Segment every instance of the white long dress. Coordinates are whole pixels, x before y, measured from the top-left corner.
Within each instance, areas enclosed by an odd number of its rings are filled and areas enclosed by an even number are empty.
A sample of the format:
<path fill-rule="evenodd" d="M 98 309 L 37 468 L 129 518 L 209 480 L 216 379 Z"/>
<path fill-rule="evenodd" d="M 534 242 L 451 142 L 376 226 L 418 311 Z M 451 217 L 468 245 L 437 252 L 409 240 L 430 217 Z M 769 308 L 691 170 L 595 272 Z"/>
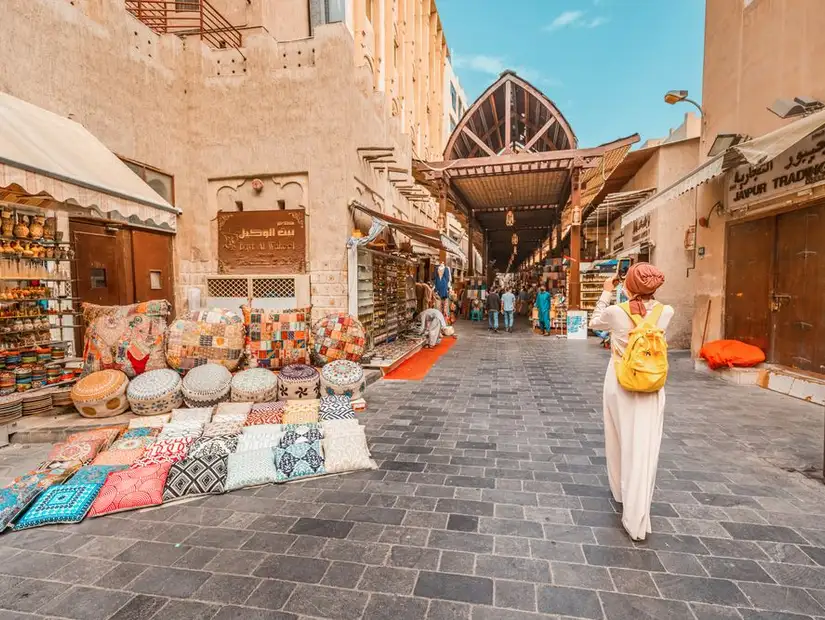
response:
<path fill-rule="evenodd" d="M 618 306 L 610 306 L 612 294 L 604 292 L 598 301 L 590 322 L 591 330 L 610 330 L 612 354 L 605 376 L 603 395 L 606 457 L 610 489 L 615 500 L 623 504 L 622 523 L 633 540 L 644 540 L 647 534 L 651 533 L 650 512 L 663 429 L 663 416 L 666 398 L 664 389 L 654 393 L 638 393 L 625 391 L 619 384 L 615 372 L 614 360 L 622 356 L 628 343 L 628 334 L 633 328 L 633 320 Z M 673 307 L 665 306 L 658 322 L 659 327 L 666 330 L 674 314 Z M 646 303 L 647 312 L 651 312 L 658 302 L 652 301 Z"/>

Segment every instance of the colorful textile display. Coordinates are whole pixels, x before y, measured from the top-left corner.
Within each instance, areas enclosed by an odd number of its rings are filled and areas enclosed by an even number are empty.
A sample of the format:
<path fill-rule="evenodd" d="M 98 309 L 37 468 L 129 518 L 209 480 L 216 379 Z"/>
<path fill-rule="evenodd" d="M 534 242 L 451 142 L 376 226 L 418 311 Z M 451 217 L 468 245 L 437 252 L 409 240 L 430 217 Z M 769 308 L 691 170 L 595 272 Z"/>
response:
<path fill-rule="evenodd" d="M 320 374 L 314 367 L 304 364 L 292 364 L 282 368 L 277 377 L 278 386 L 277 399 L 283 401 L 302 399 L 316 399 L 320 397 Z"/>
<path fill-rule="evenodd" d="M 346 313 L 335 313 L 322 318 L 313 325 L 312 332 L 312 348 L 313 360 L 319 365 L 325 364 L 332 361 L 344 359 L 354 361 L 359 361 L 365 351 L 367 342 L 364 328 L 356 318 Z"/>
<path fill-rule="evenodd" d="M 109 474 L 115 471 L 119 471 L 128 468 L 124 465 L 88 465 L 79 469 L 70 479 L 70 483 L 75 485 L 88 484 L 95 484 L 100 485 L 104 484 Z"/>
<path fill-rule="evenodd" d="M 163 501 L 168 501 L 191 495 L 214 494 L 224 493 L 227 475 L 227 456 L 205 456 L 203 457 L 190 457 L 172 465 L 163 490 Z"/>
<path fill-rule="evenodd" d="M 85 464 L 94 459 L 103 446 L 104 440 L 96 437 L 95 439 L 61 443 L 55 444 L 47 456 L 46 462 L 77 462 Z"/>
<path fill-rule="evenodd" d="M 125 437 L 118 440 L 111 446 L 110 450 L 132 450 L 145 449 L 157 441 L 157 436 L 149 435 L 141 437 L 131 437 L 127 438 Z"/>
<path fill-rule="evenodd" d="M 321 387 L 322 395 L 330 396 L 337 395 L 343 395 L 353 399 L 361 398 L 366 388 L 366 383 L 363 369 L 357 363 L 346 360 L 338 360 L 326 364 L 321 371 Z"/>
<path fill-rule="evenodd" d="M 166 359 L 170 368 L 183 373 L 197 366 L 212 363 L 219 364 L 231 371 L 237 370 L 243 355 L 245 340 L 245 330 L 243 318 L 236 313 L 222 309 L 214 308 L 184 314 L 169 326 L 166 349 Z"/>
<path fill-rule="evenodd" d="M 130 429 L 124 432 L 121 438 L 124 439 L 128 439 L 146 437 L 156 437 L 160 431 L 160 427 L 141 427 Z"/>
<path fill-rule="evenodd" d="M 66 442 L 71 443 L 79 441 L 100 440 L 102 444 L 102 449 L 104 449 L 112 444 L 120 435 L 124 431 L 125 427 L 121 425 L 117 426 L 111 426 L 96 428 L 91 430 L 74 433 L 67 437 Z"/>
<path fill-rule="evenodd" d="M 166 368 L 166 363 L 164 342 L 170 305 L 166 300 L 154 300 L 147 302 L 126 306 L 102 306 L 86 303 L 82 307 L 86 327 L 83 356 L 84 360 L 84 372 L 88 373 L 108 369 L 122 370 L 130 378 L 149 370 Z"/>
<path fill-rule="evenodd" d="M 258 367 L 276 370 L 293 363 L 309 363 L 309 323 L 311 308 L 279 310 L 256 309 L 243 305 L 244 322 L 247 330 L 246 345 L 247 360 L 250 367 Z"/>
<path fill-rule="evenodd" d="M 154 415 L 168 413 L 183 404 L 182 381 L 178 373 L 170 369 L 159 369 L 145 372 L 131 381 L 127 389 L 127 397 L 132 412 L 138 415 Z"/>
<path fill-rule="evenodd" d="M 125 373 L 119 370 L 102 370 L 85 376 L 76 383 L 71 392 L 71 396 L 74 404 L 81 416 L 92 418 L 101 418 L 117 416 L 125 412 L 129 405 L 126 394 L 129 381 Z"/>
<path fill-rule="evenodd" d="M 272 371 L 264 368 L 251 368 L 238 373 L 233 378 L 231 384 L 231 400 L 235 402 L 251 402 L 256 403 L 273 401 L 277 398 L 278 388 L 278 379 Z"/>
<path fill-rule="evenodd" d="M 162 504 L 164 485 L 171 467 L 171 463 L 165 462 L 144 467 L 128 469 L 111 473 L 102 487 L 89 512 L 91 518 L 122 511 Z"/>
<path fill-rule="evenodd" d="M 252 409 L 246 419 L 245 426 L 251 426 L 277 424 L 282 424 L 283 420 L 283 415 L 286 403 L 282 402 L 272 402 L 253 405 Z"/>
<path fill-rule="evenodd" d="M 319 421 L 319 410 L 320 400 L 306 400 L 304 401 L 288 401 L 284 411 L 283 420 L 283 424 L 293 424 L 316 423 Z"/>
<path fill-rule="evenodd" d="M 275 447 L 275 461 L 278 481 L 284 481 L 291 480 L 306 476 L 311 476 L 326 473 L 324 467 L 324 461 L 321 451 L 321 444 L 319 440 L 307 442 L 297 442 L 284 447 Z"/>
<path fill-rule="evenodd" d="M 274 460 L 274 450 L 270 446 L 265 448 L 233 453 L 228 456 L 228 473 L 225 487 L 227 491 L 249 486 L 254 486 L 274 482 L 278 479 L 277 470 Z"/>
<path fill-rule="evenodd" d="M 132 468 L 139 468 L 167 462 L 171 463 L 175 463 L 185 459 L 191 446 L 195 440 L 191 438 L 177 438 L 173 439 L 160 440 L 148 447 L 140 459 L 133 463 Z"/>
<path fill-rule="evenodd" d="M 193 408 L 210 407 L 227 400 L 230 394 L 232 375 L 226 368 L 218 364 L 210 363 L 195 368 L 188 372 L 182 383 L 182 389 L 184 400 L 188 406 Z"/>
<path fill-rule="evenodd" d="M 83 520 L 90 509 L 103 484 L 61 484 L 52 486 L 44 491 L 13 525 L 14 530 L 21 530 L 44 525 L 64 523 L 77 523 Z"/>
<path fill-rule="evenodd" d="M 0 489 L 0 531 L 5 530 L 11 522 L 19 515 L 42 493 L 43 489 L 35 485 L 12 488 L 6 488 Z"/>
<path fill-rule="evenodd" d="M 189 450 L 186 458 L 201 457 L 226 456 L 235 452 L 238 444 L 239 435 L 224 435 L 212 437 L 203 437 L 195 441 Z"/>
<path fill-rule="evenodd" d="M 203 425 L 211 421 L 214 409 L 211 407 L 205 407 L 201 408 L 174 409 L 171 414 L 171 422 L 193 422 L 200 423 Z"/>
<path fill-rule="evenodd" d="M 365 469 L 377 469 L 377 465 L 372 459 L 368 447 L 365 433 L 363 427 L 355 426 L 348 432 L 324 438 L 322 442 L 325 469 L 327 473 L 334 473 Z"/>
<path fill-rule="evenodd" d="M 351 399 L 346 396 L 333 395 L 335 396 L 325 396 L 320 399 L 319 410 L 319 418 L 322 422 L 339 419 L 353 419 L 356 417 L 352 405 Z"/>

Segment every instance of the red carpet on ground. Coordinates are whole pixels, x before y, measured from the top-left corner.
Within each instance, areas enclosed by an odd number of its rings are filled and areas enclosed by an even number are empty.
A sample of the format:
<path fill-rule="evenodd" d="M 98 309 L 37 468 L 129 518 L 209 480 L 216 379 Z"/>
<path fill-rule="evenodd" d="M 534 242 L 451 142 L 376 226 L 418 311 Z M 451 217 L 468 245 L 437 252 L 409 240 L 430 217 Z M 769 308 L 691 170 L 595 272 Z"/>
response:
<path fill-rule="evenodd" d="M 451 337 L 445 337 L 435 348 L 424 348 L 391 372 L 384 376 L 384 379 L 391 380 L 420 380 L 424 378 L 435 364 L 447 351 L 454 346 L 457 340 Z"/>

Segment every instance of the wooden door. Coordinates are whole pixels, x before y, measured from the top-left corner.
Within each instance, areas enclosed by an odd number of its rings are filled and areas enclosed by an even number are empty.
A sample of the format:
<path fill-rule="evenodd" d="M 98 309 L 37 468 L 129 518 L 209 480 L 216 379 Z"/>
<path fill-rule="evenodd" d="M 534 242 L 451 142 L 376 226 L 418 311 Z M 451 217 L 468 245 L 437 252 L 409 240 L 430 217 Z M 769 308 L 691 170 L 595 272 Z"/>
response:
<path fill-rule="evenodd" d="M 825 205 L 818 205 L 777 216 L 776 262 L 774 288 L 773 354 L 771 360 L 780 364 L 806 371 L 825 373 L 825 327 L 822 323 L 825 319 Z"/>
<path fill-rule="evenodd" d="M 102 225 L 71 221 L 70 227 L 76 254 L 77 295 L 82 301 L 102 305 L 118 305 L 126 301 L 126 285 L 123 279 L 120 242 L 117 231 L 109 231 Z"/>
<path fill-rule="evenodd" d="M 770 351 L 771 315 L 770 310 L 772 261 L 773 253 L 775 218 L 766 218 L 729 226 L 727 230 L 727 245 L 725 303 L 725 338 L 739 340 L 759 347 L 768 355 Z"/>
<path fill-rule="evenodd" d="M 138 303 L 156 299 L 167 299 L 174 307 L 174 300 L 172 236 L 161 233 L 157 233 L 139 230 L 132 230 L 131 235 L 134 272 L 135 302 Z"/>

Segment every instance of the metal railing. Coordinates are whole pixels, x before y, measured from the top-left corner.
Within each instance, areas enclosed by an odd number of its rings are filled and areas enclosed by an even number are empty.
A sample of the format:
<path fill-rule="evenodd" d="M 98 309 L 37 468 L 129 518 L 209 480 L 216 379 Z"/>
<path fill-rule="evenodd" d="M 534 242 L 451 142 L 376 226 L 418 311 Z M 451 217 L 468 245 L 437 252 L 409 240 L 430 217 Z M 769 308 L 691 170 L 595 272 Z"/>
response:
<path fill-rule="evenodd" d="M 234 48 L 239 50 L 242 45 L 242 33 L 206 0 L 125 0 L 126 10 L 152 30 L 159 34 L 171 33 L 180 36 L 197 35 L 209 45 L 218 49 Z"/>

